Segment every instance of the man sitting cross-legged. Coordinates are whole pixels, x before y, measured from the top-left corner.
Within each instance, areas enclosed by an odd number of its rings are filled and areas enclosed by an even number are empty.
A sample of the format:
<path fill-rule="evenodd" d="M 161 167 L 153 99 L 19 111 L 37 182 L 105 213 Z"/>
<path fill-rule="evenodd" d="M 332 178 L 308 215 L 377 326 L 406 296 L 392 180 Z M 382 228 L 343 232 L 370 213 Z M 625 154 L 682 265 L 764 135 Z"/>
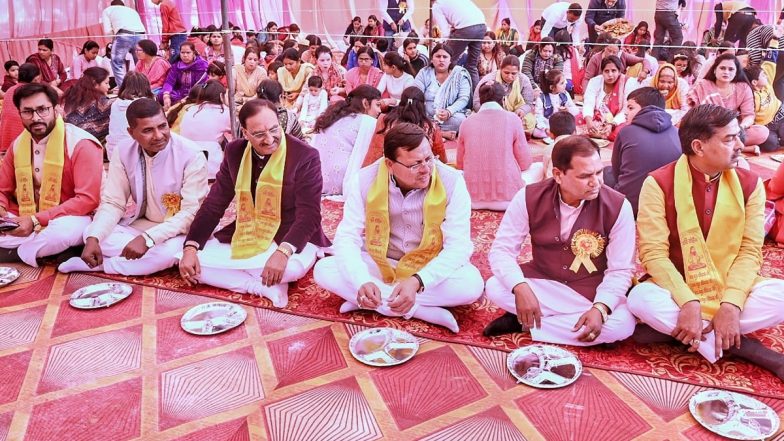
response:
<path fill-rule="evenodd" d="M 82 233 L 91 220 L 89 216 L 99 204 L 102 173 L 102 147 L 92 135 L 77 127 L 63 122 L 58 104 L 59 99 L 57 91 L 48 85 L 30 83 L 19 87 L 12 96 L 25 129 L 16 139 L 8 150 L 0 167 L 0 217 L 8 217 L 19 226 L 15 229 L 0 234 L 0 261 L 8 262 L 21 260 L 32 266 L 38 266 L 37 258 L 54 255 L 83 244 Z"/>
<path fill-rule="evenodd" d="M 362 170 L 349 186 L 342 220 L 336 232 L 333 257 L 324 258 L 315 266 L 314 277 L 318 285 L 346 299 L 339 311 L 346 313 L 360 308 L 374 310 L 386 316 L 413 317 L 446 327 L 458 333 L 458 325 L 452 314 L 444 308 L 472 303 L 482 294 L 483 282 L 480 273 L 469 261 L 473 248 L 470 236 L 470 197 L 460 172 L 435 160 L 426 134 L 421 127 L 408 123 L 398 123 L 384 136 L 384 157 Z"/>
<path fill-rule="evenodd" d="M 131 103 L 126 112 L 130 135 L 133 140 L 117 146 L 111 159 L 107 179 L 101 194 L 101 203 L 92 222 L 84 232 L 85 246 L 81 258 L 75 257 L 59 266 L 59 272 L 86 271 L 102 271 L 108 274 L 147 275 L 170 267 L 176 263 L 175 256 L 182 248 L 186 233 L 208 190 L 206 160 L 199 147 L 187 139 L 171 133 L 163 110 L 155 100 L 142 98 Z M 125 215 L 129 197 L 136 202 L 135 212 Z"/>
<path fill-rule="evenodd" d="M 645 180 L 640 196 L 639 215 L 640 259 L 651 279 L 636 286 L 629 295 L 629 309 L 651 328 L 639 327 L 634 337 L 641 342 L 668 341 L 673 337 L 712 363 L 727 354 L 740 357 L 769 370 L 784 381 L 784 355 L 764 347 L 758 340 L 745 336 L 757 330 L 775 326 L 784 321 L 784 281 L 759 277 L 762 259 L 765 189 L 759 178 L 749 171 L 737 168 L 743 146 L 737 112 L 713 105 L 700 105 L 690 110 L 681 121 L 679 136 L 683 154 L 678 160 L 655 171 Z"/>
<path fill-rule="evenodd" d="M 238 292 L 259 295 L 269 298 L 277 308 L 288 304 L 288 284 L 303 277 L 315 262 L 318 248 L 331 245 L 321 228 L 321 205 L 322 182 L 321 165 L 318 151 L 285 133 L 278 122 L 276 106 L 267 100 L 255 99 L 244 104 L 238 115 L 244 137 L 229 144 L 212 188 L 195 217 L 187 236 L 179 266 L 181 276 L 190 284 L 203 283 Z M 213 234 L 227 208 L 236 196 L 236 221 Z"/>
<path fill-rule="evenodd" d="M 489 260 L 494 276 L 487 281 L 486 296 L 508 312 L 488 325 L 483 333 L 488 336 L 529 330 L 534 341 L 586 346 L 617 341 L 630 337 L 636 324 L 625 303 L 625 295 L 632 283 L 635 247 L 635 224 L 630 204 L 622 195 L 602 184 L 603 166 L 597 145 L 585 136 L 570 136 L 557 141 L 552 152 L 553 178 L 526 187 L 515 196 L 502 221 L 489 254 Z M 532 247 L 532 260 L 520 266 L 518 260 L 525 238 L 530 235 Z"/>

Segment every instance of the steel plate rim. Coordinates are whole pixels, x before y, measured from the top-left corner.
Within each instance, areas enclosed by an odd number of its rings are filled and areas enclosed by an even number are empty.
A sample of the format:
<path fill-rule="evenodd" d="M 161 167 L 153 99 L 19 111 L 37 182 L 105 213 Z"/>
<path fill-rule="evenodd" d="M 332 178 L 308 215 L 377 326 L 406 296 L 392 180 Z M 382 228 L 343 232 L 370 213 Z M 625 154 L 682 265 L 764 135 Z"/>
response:
<path fill-rule="evenodd" d="M 180 319 L 180 325 L 182 330 L 192 335 L 205 336 L 211 336 L 227 332 L 240 326 L 247 320 L 247 312 L 243 307 L 238 304 L 230 302 L 222 302 L 219 301 L 215 302 L 208 302 L 193 306 L 184 313 Z M 186 329 L 184 323 L 189 314 L 195 314 L 196 309 L 205 309 L 210 305 L 215 306 L 227 306 L 228 309 L 234 309 L 239 310 L 242 314 L 242 320 L 232 326 L 223 329 L 219 331 L 210 333 L 196 332 Z"/>
<path fill-rule="evenodd" d="M 419 342 L 414 335 L 406 331 L 390 327 L 379 327 L 377 328 L 371 328 L 360 331 L 354 334 L 349 341 L 349 351 L 354 358 L 361 363 L 369 366 L 378 367 L 388 367 L 401 365 L 409 361 L 418 353 L 420 346 Z M 394 333 L 402 334 L 410 338 L 415 347 L 412 353 L 408 358 L 392 363 L 387 364 L 368 361 L 363 359 L 355 353 L 354 348 L 355 342 L 365 335 L 382 331 L 390 331 Z"/>
<path fill-rule="evenodd" d="M 583 372 L 583 365 L 579 358 L 573 352 L 558 346 L 545 344 L 532 344 L 517 348 L 507 355 L 506 365 L 508 370 L 517 381 L 517 383 L 538 389 L 557 389 L 569 386 L 575 383 L 581 376 Z M 530 350 L 536 347 L 553 349 L 569 353 L 576 361 L 576 371 L 574 379 L 562 385 L 536 385 L 530 384 L 519 377 L 515 371 L 512 362 L 519 354 L 527 350 Z"/>

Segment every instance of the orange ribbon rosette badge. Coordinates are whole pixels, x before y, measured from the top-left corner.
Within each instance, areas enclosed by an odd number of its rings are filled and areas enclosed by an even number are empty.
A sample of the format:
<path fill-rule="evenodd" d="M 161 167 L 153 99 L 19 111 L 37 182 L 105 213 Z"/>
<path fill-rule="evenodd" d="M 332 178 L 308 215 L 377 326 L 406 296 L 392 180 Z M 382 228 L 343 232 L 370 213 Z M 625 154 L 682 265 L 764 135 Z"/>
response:
<path fill-rule="evenodd" d="M 605 239 L 598 233 L 585 229 L 579 229 L 573 236 L 571 243 L 571 249 L 575 257 L 569 269 L 575 273 L 579 272 L 580 266 L 584 266 L 589 274 L 598 270 L 591 260 L 591 258 L 596 258 L 603 252 L 606 244 Z"/>

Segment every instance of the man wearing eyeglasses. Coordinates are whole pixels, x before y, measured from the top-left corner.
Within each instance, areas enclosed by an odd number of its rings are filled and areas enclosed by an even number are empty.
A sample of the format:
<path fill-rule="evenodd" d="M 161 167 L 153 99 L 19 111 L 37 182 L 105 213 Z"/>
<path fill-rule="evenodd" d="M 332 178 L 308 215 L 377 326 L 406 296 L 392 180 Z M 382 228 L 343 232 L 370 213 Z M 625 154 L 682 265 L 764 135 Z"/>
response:
<path fill-rule="evenodd" d="M 176 134 L 172 134 L 162 108 L 154 99 L 141 98 L 132 102 L 127 108 L 126 115 L 132 140 L 118 145 L 112 156 L 98 211 L 84 233 L 85 247 L 81 257 L 74 257 L 58 266 L 59 271 L 65 273 L 77 271 L 102 271 L 108 274 L 147 275 L 169 268 L 176 263 L 175 255 L 181 250 L 189 227 L 208 190 L 206 160 L 198 145 Z M 130 197 L 136 202 L 134 211 L 125 215 Z"/>
<path fill-rule="evenodd" d="M 288 301 L 288 284 L 304 276 L 315 262 L 319 248 L 331 245 L 321 228 L 321 203 L 322 183 L 321 164 L 318 151 L 294 137 L 284 134 L 278 120 L 276 106 L 268 100 L 254 99 L 244 104 L 238 115 L 244 138 L 228 144 L 214 184 L 195 217 L 186 238 L 179 265 L 180 275 L 190 285 L 202 283 L 238 292 L 266 297 L 277 307 L 285 307 Z M 212 235 L 231 202 L 236 199 L 236 220 Z"/>
<path fill-rule="evenodd" d="M 15 91 L 13 98 L 25 129 L 16 139 L 7 152 L 0 167 L 0 216 L 18 227 L 0 232 L 0 261 L 9 262 L 20 260 L 32 266 L 38 266 L 37 258 L 54 255 L 83 244 L 82 233 L 91 220 L 90 215 L 98 207 L 103 167 L 103 156 L 101 144 L 86 131 L 63 121 L 58 106 L 58 93 L 52 86 L 31 83 L 23 85 Z"/>
<path fill-rule="evenodd" d="M 384 157 L 359 172 L 347 189 L 343 218 L 337 229 L 333 248 L 335 256 L 321 260 L 314 269 L 314 277 L 319 286 L 345 299 L 339 311 L 345 313 L 359 309 L 373 310 L 388 316 L 414 317 L 459 332 L 459 326 L 452 314 L 445 308 L 469 304 L 479 298 L 483 289 L 483 281 L 479 272 L 469 261 L 473 248 L 470 236 L 470 197 L 461 173 L 435 160 L 427 137 L 421 127 L 408 123 L 398 123 L 384 136 Z"/>
<path fill-rule="evenodd" d="M 529 332 L 533 341 L 584 346 L 615 342 L 629 337 L 634 332 L 635 320 L 627 308 L 625 296 L 632 283 L 635 249 L 635 224 L 630 203 L 619 193 L 603 184 L 603 164 L 596 144 L 585 136 L 570 136 L 557 142 L 552 151 L 553 178 L 525 187 L 515 196 L 505 214 L 488 256 L 493 274 L 486 286 L 486 297 L 508 312 L 485 327 L 484 335 L 493 336 L 516 332 Z M 527 237 L 531 240 L 532 259 L 521 266 L 517 261 Z"/>

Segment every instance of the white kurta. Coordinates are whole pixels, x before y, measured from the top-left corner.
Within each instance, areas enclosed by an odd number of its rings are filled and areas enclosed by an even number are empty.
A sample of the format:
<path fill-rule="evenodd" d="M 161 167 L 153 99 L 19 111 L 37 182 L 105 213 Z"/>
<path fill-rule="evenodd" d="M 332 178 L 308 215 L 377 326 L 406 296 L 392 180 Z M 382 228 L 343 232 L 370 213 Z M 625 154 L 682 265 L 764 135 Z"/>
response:
<path fill-rule="evenodd" d="M 198 252 L 201 269 L 200 282 L 209 285 L 241 293 L 245 293 L 267 297 L 271 300 L 276 307 L 285 307 L 288 301 L 288 284 L 302 278 L 316 262 L 318 247 L 310 243 L 289 258 L 280 284 L 269 287 L 263 285 L 261 275 L 267 261 L 279 246 L 273 241 L 265 252 L 248 259 L 231 259 L 231 245 L 222 243 L 213 238 L 206 243 L 204 248 Z M 183 253 L 178 253 L 177 258 L 181 258 Z"/>
<path fill-rule="evenodd" d="M 37 233 L 33 232 L 28 237 L 0 236 L 0 248 L 16 249 L 21 260 L 30 266 L 38 267 L 37 258 L 55 255 L 60 253 L 71 247 L 83 244 L 82 233 L 92 220 L 89 216 L 63 216 L 51 220 L 46 228 Z M 11 213 L 7 213 L 9 218 L 17 217 Z"/>
<path fill-rule="evenodd" d="M 782 294 L 784 290 L 784 281 L 776 279 L 769 279 L 756 284 L 747 298 L 740 316 L 740 332 L 745 335 L 763 329 L 776 326 L 784 321 L 782 314 L 784 310 L 784 298 Z M 630 293 L 628 299 L 628 307 L 634 315 L 657 331 L 668 335 L 675 329 L 681 308 L 673 300 L 670 292 L 652 282 L 638 284 Z M 698 348 L 698 352 L 711 363 L 715 363 L 718 359 L 715 354 L 715 335 L 713 331 L 705 335 L 706 340 L 701 342 Z M 708 321 L 703 319 L 703 327 L 707 326 Z"/>
<path fill-rule="evenodd" d="M 581 342 L 576 338 L 583 330 L 572 330 L 580 316 L 591 308 L 592 302 L 566 285 L 552 280 L 526 278 L 518 262 L 518 257 L 530 231 L 524 188 L 511 201 L 502 221 L 488 257 L 494 276 L 487 282 L 486 294 L 489 299 L 507 311 L 516 314 L 515 298 L 512 289 L 520 283 L 528 283 L 539 302 L 542 314 L 541 328 L 530 330 L 533 341 L 585 346 L 622 340 L 630 336 L 634 332 L 635 322 L 626 305 L 625 295 L 632 282 L 635 252 L 635 224 L 630 204 L 625 200 L 619 215 L 611 230 L 606 250 L 608 263 L 602 283 L 598 286 L 594 301 L 607 305 L 612 311 L 599 336 L 593 342 Z M 573 207 L 560 201 L 561 227 L 560 238 L 565 244 L 584 205 Z"/>
<path fill-rule="evenodd" d="M 408 318 L 415 317 L 457 330 L 457 325 L 450 313 L 440 308 L 472 303 L 482 295 L 483 281 L 479 272 L 469 261 L 473 248 L 470 238 L 470 199 L 465 182 L 460 172 L 437 162 L 438 171 L 446 189 L 447 197 L 446 216 L 441 228 L 443 235 L 443 250 L 417 273 L 423 281 L 426 290 L 416 296 L 415 306 L 403 316 Z M 384 284 L 377 266 L 368 253 L 364 245 L 365 207 L 368 189 L 375 178 L 380 161 L 372 165 L 362 170 L 350 185 L 344 208 L 344 216 L 337 230 L 333 246 L 335 257 L 324 259 L 317 264 L 313 274 L 318 285 L 344 298 L 350 305 L 345 310 L 357 309 L 357 295 L 359 288 L 366 283 L 374 283 L 381 289 L 383 299 L 388 298 L 393 286 Z M 404 195 L 394 182 L 390 179 L 389 192 L 390 239 L 388 256 L 390 263 L 394 266 L 403 255 L 417 248 L 421 242 L 423 226 L 422 211 L 426 190 L 413 190 Z M 396 315 L 385 304 L 376 311 L 385 315 Z"/>

